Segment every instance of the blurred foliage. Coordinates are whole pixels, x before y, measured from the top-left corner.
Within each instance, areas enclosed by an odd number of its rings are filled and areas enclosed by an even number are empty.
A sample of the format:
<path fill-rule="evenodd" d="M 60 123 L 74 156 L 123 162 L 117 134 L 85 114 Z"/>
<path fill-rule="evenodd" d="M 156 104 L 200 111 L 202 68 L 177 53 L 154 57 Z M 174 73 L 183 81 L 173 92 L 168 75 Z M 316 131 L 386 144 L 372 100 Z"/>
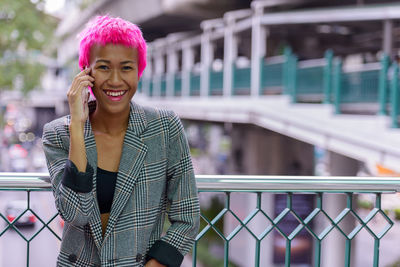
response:
<path fill-rule="evenodd" d="M 373 208 L 374 206 L 372 202 L 367 200 L 358 200 L 358 205 L 360 208 L 367 209 L 369 210 Z"/>
<path fill-rule="evenodd" d="M 80 9 L 83 10 L 90 6 L 91 5 L 98 0 L 80 0 L 77 2 L 81 2 L 79 4 Z"/>
<path fill-rule="evenodd" d="M 202 208 L 201 211 L 202 215 L 211 221 L 225 208 L 224 205 L 217 196 L 215 196 L 211 198 L 209 207 L 206 209 Z M 223 243 L 221 237 L 216 233 L 214 229 L 209 229 L 203 238 L 208 241 L 217 242 Z M 223 218 L 220 218 L 214 225 L 217 229 L 223 232 L 224 226 L 224 222 Z M 200 223 L 200 229 L 202 229 L 208 225 L 208 224 L 205 220 L 201 220 Z"/>
<path fill-rule="evenodd" d="M 39 85 L 40 77 L 45 68 L 37 59 L 41 54 L 46 55 L 50 54 L 46 49 L 46 45 L 52 41 L 54 30 L 58 22 L 56 18 L 43 12 L 44 4 L 44 0 L 0 0 L 0 91 L 15 89 L 19 89 L 25 94 Z"/>
<path fill-rule="evenodd" d="M 209 267 L 224 266 L 224 259 L 222 258 L 217 258 L 210 253 L 209 248 L 206 244 L 200 243 L 198 244 L 197 253 L 197 258 L 201 263 L 201 265 L 205 267 Z M 237 265 L 236 264 L 232 262 L 228 262 L 228 267 L 237 267 Z"/>
<path fill-rule="evenodd" d="M 395 210 L 394 208 L 394 212 L 395 218 L 396 220 L 400 220 L 400 208 L 396 208 Z"/>
<path fill-rule="evenodd" d="M 205 267 L 224 266 L 224 254 L 216 255 L 209 250 L 213 246 L 219 246 L 223 252 L 224 242 L 214 229 L 209 229 L 198 244 L 197 251 L 197 257 L 201 264 Z M 212 221 L 225 207 L 225 203 L 223 203 L 222 199 L 215 195 L 210 199 L 210 203 L 208 208 L 201 207 L 201 214 L 209 220 Z M 223 233 L 224 231 L 224 216 L 217 221 L 213 226 Z M 200 222 L 200 231 L 209 224 L 205 220 L 201 219 Z M 236 267 L 235 263 L 229 262 L 227 267 Z"/>
<path fill-rule="evenodd" d="M 80 10 L 83 10 L 87 8 L 99 0 L 68 0 L 69 2 L 74 4 L 75 6 L 79 7 Z"/>

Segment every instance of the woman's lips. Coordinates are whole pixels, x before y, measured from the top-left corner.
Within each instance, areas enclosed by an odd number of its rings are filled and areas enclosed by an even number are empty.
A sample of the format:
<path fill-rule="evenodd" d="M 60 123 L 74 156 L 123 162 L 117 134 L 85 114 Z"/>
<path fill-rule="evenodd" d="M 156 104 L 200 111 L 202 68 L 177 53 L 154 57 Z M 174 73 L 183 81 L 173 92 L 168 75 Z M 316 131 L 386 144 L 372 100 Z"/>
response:
<path fill-rule="evenodd" d="M 112 101 L 120 101 L 123 97 L 126 94 L 127 90 L 114 91 L 115 90 L 103 90 L 103 91 L 108 98 Z M 113 94 L 118 93 L 121 95 L 112 96 L 114 95 L 108 94 L 106 93 L 111 93 Z M 121 93 L 123 94 L 120 94 Z"/>

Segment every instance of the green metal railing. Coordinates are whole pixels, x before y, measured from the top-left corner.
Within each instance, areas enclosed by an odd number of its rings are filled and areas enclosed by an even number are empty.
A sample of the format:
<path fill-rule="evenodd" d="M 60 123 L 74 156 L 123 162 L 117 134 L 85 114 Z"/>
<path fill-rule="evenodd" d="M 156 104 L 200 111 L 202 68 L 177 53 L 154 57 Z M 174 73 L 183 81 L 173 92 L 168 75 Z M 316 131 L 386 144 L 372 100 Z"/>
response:
<path fill-rule="evenodd" d="M 340 58 L 335 58 L 331 49 L 326 51 L 324 58 L 299 61 L 297 57 L 290 48 L 286 48 L 283 55 L 265 58 L 260 58 L 260 88 L 259 95 L 278 94 L 282 93 L 290 96 L 292 102 L 319 102 L 327 104 L 333 104 L 337 114 L 341 113 L 343 104 L 347 104 L 350 108 L 354 107 L 358 110 L 368 107 L 363 104 L 370 104 L 367 113 L 376 112 L 376 114 L 391 116 L 392 127 L 399 128 L 399 94 L 398 73 L 395 74 L 397 63 L 391 64 L 390 59 L 387 55 L 383 55 L 380 62 L 357 65 L 350 70 L 348 65 L 343 65 Z M 237 68 L 233 63 L 232 68 L 232 95 L 251 95 L 251 68 Z M 209 84 L 207 94 L 211 96 L 220 96 L 224 94 L 223 87 L 223 71 L 213 71 L 210 67 L 209 76 Z M 192 72 L 190 78 L 190 96 L 200 96 L 200 74 Z M 174 96 L 179 96 L 182 85 L 181 79 L 175 76 Z M 161 80 L 161 96 L 166 94 L 165 78 Z M 148 91 L 151 97 L 153 95 L 154 79 Z"/>
<path fill-rule="evenodd" d="M 149 86 L 149 93 L 148 91 L 149 96 L 153 96 L 154 94 L 154 80 L 152 79 L 150 79 Z"/>
<path fill-rule="evenodd" d="M 324 73 L 326 64 L 325 59 L 318 59 L 314 60 L 303 61 L 298 63 L 297 76 L 297 95 L 314 95 L 318 96 L 322 100 L 323 96 L 324 82 Z"/>
<path fill-rule="evenodd" d="M 235 66 L 233 66 L 233 94 L 236 95 L 250 95 L 250 91 L 251 83 L 250 85 L 251 77 L 251 68 L 238 68 Z"/>
<path fill-rule="evenodd" d="M 222 194 L 226 197 L 223 206 L 215 216 L 209 217 L 205 207 L 201 207 L 202 228 L 196 238 L 192 254 L 193 266 L 197 266 L 197 262 L 208 260 L 199 253 L 201 241 L 205 239 L 209 232 L 214 232 L 222 243 L 223 251 L 221 266 L 227 267 L 233 262 L 229 253 L 230 246 L 239 232 L 246 231 L 251 237 L 255 245 L 254 258 L 254 266 L 260 266 L 262 250 L 261 243 L 265 238 L 271 238 L 274 231 L 284 238 L 286 244 L 284 266 L 291 266 L 292 257 L 291 252 L 293 241 L 303 231 L 307 231 L 312 238 L 314 245 L 311 251 L 314 257 L 313 266 L 321 266 L 322 243 L 334 229 L 346 239 L 344 248 L 345 258 L 342 266 L 350 266 L 352 246 L 352 241 L 362 229 L 366 230 L 374 241 L 374 253 L 372 266 L 379 267 L 380 245 L 381 240 L 395 223 L 384 211 L 382 204 L 382 194 L 400 192 L 400 178 L 368 177 L 300 177 L 276 176 L 221 176 L 197 175 L 196 179 L 199 191 L 200 197 L 204 194 Z M 25 191 L 27 195 L 27 209 L 10 223 L 4 215 L 0 213 L 7 226 L 0 234 L 0 239 L 7 230 L 13 229 L 27 242 L 27 266 L 29 266 L 29 256 L 30 244 L 46 227 L 58 240 L 62 239 L 48 226 L 59 214 L 55 214 L 48 220 L 43 220 L 31 207 L 30 193 L 36 191 L 49 191 L 50 187 L 48 175 L 44 173 L 38 174 L 30 173 L 0 173 L 0 190 L 17 191 Z M 43 225 L 30 239 L 26 238 L 14 224 L 22 215 L 28 211 L 35 215 Z M 231 201 L 236 193 L 246 194 L 256 197 L 255 205 L 245 217 L 239 214 L 243 211 L 236 211 Z M 275 195 L 278 194 L 286 194 L 286 207 L 275 215 L 270 213 L 262 206 L 263 200 L 267 195 Z M 347 202 L 338 215 L 332 216 L 326 210 L 325 196 L 331 194 L 343 194 L 346 198 Z M 353 201 L 353 196 L 360 194 L 372 194 L 376 196 L 374 207 L 368 211 L 368 215 L 362 216 Z M 310 208 L 309 214 L 301 215 L 294 207 L 296 196 L 301 194 L 314 195 L 316 205 Z M 225 215 L 233 216 L 239 225 L 230 232 L 217 227 L 218 223 L 224 220 Z M 261 233 L 254 232 L 249 226 L 257 215 L 268 221 Z M 348 233 L 343 229 L 341 223 L 349 216 L 353 217 L 358 224 Z M 288 216 L 294 217 L 297 222 L 297 226 L 289 232 L 281 228 Z M 377 231 L 368 224 L 376 217 L 383 218 L 386 222 L 385 226 Z M 329 222 L 320 232 L 315 230 L 315 221 L 318 216 L 322 216 Z"/>
<path fill-rule="evenodd" d="M 174 75 L 174 96 L 181 96 L 182 94 L 182 74 L 180 73 L 178 73 Z"/>
<path fill-rule="evenodd" d="M 262 58 L 261 61 L 261 90 L 260 94 L 267 94 L 272 91 L 282 91 L 284 84 L 284 70 L 287 66 L 285 62 L 286 58 L 282 56 L 276 56 L 278 57 L 265 58 L 267 59 Z"/>
<path fill-rule="evenodd" d="M 140 79 L 138 83 L 137 90 L 140 94 L 141 93 L 143 92 L 143 79 Z"/>
<path fill-rule="evenodd" d="M 165 74 L 161 76 L 160 89 L 160 95 L 162 96 L 166 96 L 167 80 L 167 74 Z"/>
<path fill-rule="evenodd" d="M 378 98 L 379 81 L 380 73 L 380 66 L 379 62 L 374 64 L 375 69 L 364 69 L 352 71 L 344 71 L 342 75 L 341 94 L 342 95 L 341 102 L 344 103 L 378 103 L 379 99 Z"/>
<path fill-rule="evenodd" d="M 190 78 L 190 96 L 199 96 L 200 94 L 200 74 L 191 73 Z"/>
<path fill-rule="evenodd" d="M 210 95 L 222 95 L 223 89 L 223 71 L 214 71 L 210 70 L 210 76 L 209 85 Z"/>

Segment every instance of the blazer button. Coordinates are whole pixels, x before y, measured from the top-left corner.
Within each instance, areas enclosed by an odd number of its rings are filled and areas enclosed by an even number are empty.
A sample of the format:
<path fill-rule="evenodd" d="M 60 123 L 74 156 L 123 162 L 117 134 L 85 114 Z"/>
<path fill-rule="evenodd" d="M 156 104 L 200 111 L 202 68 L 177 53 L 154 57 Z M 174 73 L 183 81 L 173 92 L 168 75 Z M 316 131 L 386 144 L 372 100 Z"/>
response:
<path fill-rule="evenodd" d="M 77 256 L 74 254 L 70 254 L 68 258 L 69 261 L 73 263 L 75 263 L 77 260 Z"/>
<path fill-rule="evenodd" d="M 138 262 L 142 261 L 142 256 L 140 253 L 136 255 L 136 262 Z"/>

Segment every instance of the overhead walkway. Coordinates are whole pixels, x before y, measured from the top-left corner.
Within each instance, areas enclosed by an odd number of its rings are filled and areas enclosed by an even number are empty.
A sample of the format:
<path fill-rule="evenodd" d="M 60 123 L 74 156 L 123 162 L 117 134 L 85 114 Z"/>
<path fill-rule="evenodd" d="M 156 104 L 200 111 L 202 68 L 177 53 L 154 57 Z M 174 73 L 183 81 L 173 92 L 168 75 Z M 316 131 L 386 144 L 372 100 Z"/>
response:
<path fill-rule="evenodd" d="M 138 98 L 139 103 L 175 110 L 182 119 L 218 122 L 245 123 L 253 124 L 282 134 L 361 161 L 371 165 L 379 164 L 395 170 L 399 170 L 400 150 L 400 130 L 387 127 L 388 121 L 384 116 L 366 115 L 335 115 L 331 105 L 301 104 L 292 104 L 287 96 L 269 96 L 256 99 L 251 99 L 247 97 L 241 97 L 225 99 L 218 98 L 196 99 L 189 98 L 179 99 L 168 99 Z"/>
<path fill-rule="evenodd" d="M 392 59 L 395 52 L 393 38 L 395 21 L 400 19 L 400 5 L 392 4 L 357 7 L 327 8 L 270 13 L 264 13 L 263 1 L 253 1 L 252 9 L 229 12 L 222 18 L 202 22 L 203 33 L 199 35 L 174 34 L 149 44 L 149 64 L 139 84 L 138 102 L 174 109 L 182 118 L 211 121 L 253 124 L 367 163 L 399 170 L 400 150 L 399 109 L 399 78 L 398 63 Z M 278 55 L 270 56 L 266 53 L 269 40 L 276 41 L 271 33 L 276 25 L 284 28 L 294 24 L 315 25 L 327 28 L 356 21 L 360 24 L 370 22 L 381 22 L 382 40 L 380 55 L 365 62 L 347 60 L 344 46 L 337 55 L 334 48 L 326 50 L 324 56 L 319 58 L 307 58 L 302 54 L 297 54 L 288 46 Z M 250 48 L 250 54 L 239 56 L 239 47 Z M 349 34 L 343 25 L 342 34 Z"/>

